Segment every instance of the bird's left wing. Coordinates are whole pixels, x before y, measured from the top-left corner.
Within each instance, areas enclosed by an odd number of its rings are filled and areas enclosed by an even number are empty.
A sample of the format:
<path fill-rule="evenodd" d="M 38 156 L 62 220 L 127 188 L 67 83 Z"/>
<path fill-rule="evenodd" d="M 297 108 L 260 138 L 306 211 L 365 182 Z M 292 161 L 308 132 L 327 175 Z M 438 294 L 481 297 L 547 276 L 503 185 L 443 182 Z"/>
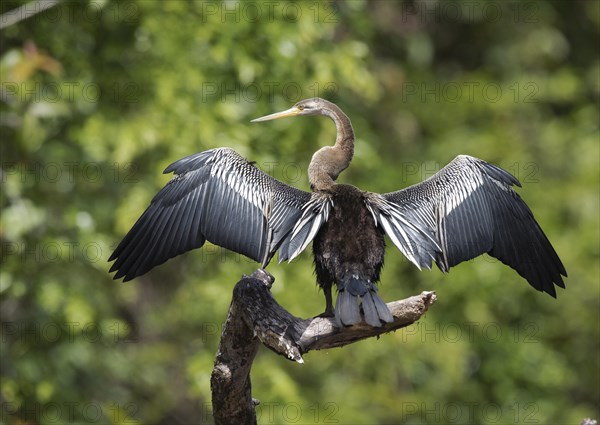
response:
<path fill-rule="evenodd" d="M 473 157 L 461 155 L 430 178 L 420 183 L 402 190 L 382 195 L 371 194 L 369 205 L 375 218 L 382 226 L 397 247 L 417 266 L 430 268 L 433 259 L 441 270 L 446 271 L 451 267 L 485 253 L 497 258 L 514 269 L 536 289 L 556 296 L 554 285 L 565 288 L 562 277 L 567 275 L 564 266 L 528 207 L 511 186 L 521 184 L 512 175 L 498 167 Z"/>
<path fill-rule="evenodd" d="M 247 256 L 266 266 L 283 241 L 287 244 L 295 225 L 302 216 L 307 214 L 303 207 L 311 201 L 311 194 L 294 188 L 277 180 L 258 169 L 230 148 L 219 148 L 192 155 L 177 161 L 165 169 L 164 173 L 174 172 L 175 176 L 153 199 L 150 205 L 111 255 L 109 261 L 115 260 L 110 271 L 116 271 L 115 280 L 122 277 L 127 281 L 145 273 L 154 267 L 177 255 L 202 246 L 206 240 Z M 309 213 L 308 222 L 314 216 Z"/>

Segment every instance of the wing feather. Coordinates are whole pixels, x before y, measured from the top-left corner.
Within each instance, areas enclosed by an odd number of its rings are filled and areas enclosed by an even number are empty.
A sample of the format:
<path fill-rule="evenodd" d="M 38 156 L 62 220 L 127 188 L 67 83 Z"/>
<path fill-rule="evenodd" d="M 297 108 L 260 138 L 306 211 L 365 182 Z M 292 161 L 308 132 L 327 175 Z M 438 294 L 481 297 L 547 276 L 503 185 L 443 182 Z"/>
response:
<path fill-rule="evenodd" d="M 376 220 L 380 221 L 396 246 L 418 267 L 430 267 L 433 259 L 443 272 L 462 262 L 487 253 L 513 268 L 536 289 L 556 296 L 554 285 L 565 288 L 562 276 L 567 276 L 564 266 L 528 207 L 511 186 L 521 186 L 515 177 L 498 167 L 473 157 L 461 155 L 429 179 L 405 189 L 371 197 L 371 207 Z M 399 239 L 406 227 L 406 221 L 419 230 L 410 234 L 411 244 Z M 417 245 L 416 250 L 407 249 L 407 245 Z"/>
<path fill-rule="evenodd" d="M 109 261 L 115 261 L 110 272 L 116 271 L 115 280 L 122 277 L 128 281 L 179 254 L 202 246 L 206 240 L 247 256 L 266 266 L 279 247 L 291 234 L 300 217 L 305 218 L 312 231 L 302 239 L 302 250 L 306 245 L 306 240 L 324 220 L 312 206 L 308 213 L 305 207 L 311 199 L 311 194 L 291 187 L 267 175 L 229 148 L 219 148 L 192 155 L 175 162 L 167 167 L 164 172 L 176 174 L 171 180 L 153 199 L 150 205 L 111 255 Z"/>
<path fill-rule="evenodd" d="M 279 257 L 279 262 L 292 260 L 304 250 L 309 243 L 313 240 L 321 226 L 328 220 L 332 203 L 330 195 L 325 193 L 313 193 L 309 202 L 304 206 L 302 215 L 294 224 L 293 230 L 282 242 Z"/>

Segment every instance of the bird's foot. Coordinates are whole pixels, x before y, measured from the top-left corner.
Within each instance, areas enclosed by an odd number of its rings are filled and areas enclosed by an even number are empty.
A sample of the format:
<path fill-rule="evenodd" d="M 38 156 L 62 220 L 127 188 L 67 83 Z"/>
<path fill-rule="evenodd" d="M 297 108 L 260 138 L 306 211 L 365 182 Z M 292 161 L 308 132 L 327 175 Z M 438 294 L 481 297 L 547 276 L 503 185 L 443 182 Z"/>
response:
<path fill-rule="evenodd" d="M 320 318 L 331 319 L 334 323 L 335 327 L 342 328 L 344 327 L 340 320 L 335 314 L 335 312 L 333 308 L 329 309 L 326 309 L 325 312 L 321 313 L 320 315 L 316 316 L 316 318 Z"/>
<path fill-rule="evenodd" d="M 324 318 L 331 318 L 335 316 L 335 314 L 333 308 L 329 309 L 327 309 L 322 313 L 315 317 Z"/>

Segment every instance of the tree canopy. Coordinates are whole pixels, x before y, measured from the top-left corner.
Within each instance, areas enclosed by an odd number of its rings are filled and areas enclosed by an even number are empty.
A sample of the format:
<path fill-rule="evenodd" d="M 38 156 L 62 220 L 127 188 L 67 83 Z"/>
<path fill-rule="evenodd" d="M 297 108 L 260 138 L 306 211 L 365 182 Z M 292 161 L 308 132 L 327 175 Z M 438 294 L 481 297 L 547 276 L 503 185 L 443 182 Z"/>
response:
<path fill-rule="evenodd" d="M 261 349 L 252 369 L 253 393 L 260 401 L 258 423 L 578 423 L 586 416 L 599 417 L 600 383 L 599 188 L 600 3 L 593 1 L 456 1 L 244 2 L 91 0 L 61 2 L 43 11 L 44 2 L 5 1 L 0 5 L 1 139 L 1 265 L 0 274 L 1 362 L 0 398 L 2 423 L 210 423 L 210 373 L 235 282 L 258 267 L 253 261 L 211 245 L 178 257 L 126 285 L 111 280 L 106 259 L 169 177 L 160 173 L 172 162 L 194 152 L 229 145 L 274 177 L 308 191 L 306 170 L 313 151 L 334 141 L 335 129 L 328 119 L 311 117 L 252 124 L 250 119 L 287 108 L 302 98 L 317 96 L 336 102 L 352 120 L 357 137 L 354 161 L 339 179 L 368 191 L 389 192 L 424 180 L 461 153 L 478 157 L 509 170 L 524 184 L 520 190 L 570 273 L 556 300 L 531 288 L 519 275 L 491 257 L 482 256 L 443 274 L 439 270 L 419 272 L 389 242 L 380 293 L 386 302 L 434 289 L 439 300 L 418 324 L 392 334 L 339 349 L 307 354 L 303 366 Z M 271 291 L 279 303 L 296 316 L 311 317 L 324 311 L 323 297 L 316 288 L 310 252 L 287 264 L 270 263 L 268 270 L 277 279 Z"/>

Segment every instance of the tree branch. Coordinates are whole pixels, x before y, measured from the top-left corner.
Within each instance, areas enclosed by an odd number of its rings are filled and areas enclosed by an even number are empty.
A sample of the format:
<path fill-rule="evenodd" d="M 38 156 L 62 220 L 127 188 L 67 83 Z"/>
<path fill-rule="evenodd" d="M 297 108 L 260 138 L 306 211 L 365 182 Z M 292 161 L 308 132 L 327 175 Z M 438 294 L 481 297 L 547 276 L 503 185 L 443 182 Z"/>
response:
<path fill-rule="evenodd" d="M 36 0 L 20 6 L 12 10 L 0 15 L 0 30 L 4 29 L 21 21 L 29 18 L 35 15 L 59 4 L 59 0 Z"/>
<path fill-rule="evenodd" d="M 303 363 L 302 355 L 310 351 L 343 346 L 364 339 L 376 336 L 408 326 L 418 320 L 436 300 L 435 292 L 423 292 L 419 295 L 387 304 L 394 317 L 394 321 L 378 328 L 372 327 L 364 323 L 349 327 L 338 328 L 334 319 L 319 317 L 304 319 L 293 316 L 277 303 L 269 291 L 275 279 L 263 269 L 259 269 L 250 276 L 244 276 L 234 288 L 232 301 L 221 339 L 211 379 L 213 414 L 216 424 L 241 423 L 256 424 L 255 406 L 259 403 L 251 397 L 250 369 L 260 342 L 275 352 L 299 363 Z"/>

